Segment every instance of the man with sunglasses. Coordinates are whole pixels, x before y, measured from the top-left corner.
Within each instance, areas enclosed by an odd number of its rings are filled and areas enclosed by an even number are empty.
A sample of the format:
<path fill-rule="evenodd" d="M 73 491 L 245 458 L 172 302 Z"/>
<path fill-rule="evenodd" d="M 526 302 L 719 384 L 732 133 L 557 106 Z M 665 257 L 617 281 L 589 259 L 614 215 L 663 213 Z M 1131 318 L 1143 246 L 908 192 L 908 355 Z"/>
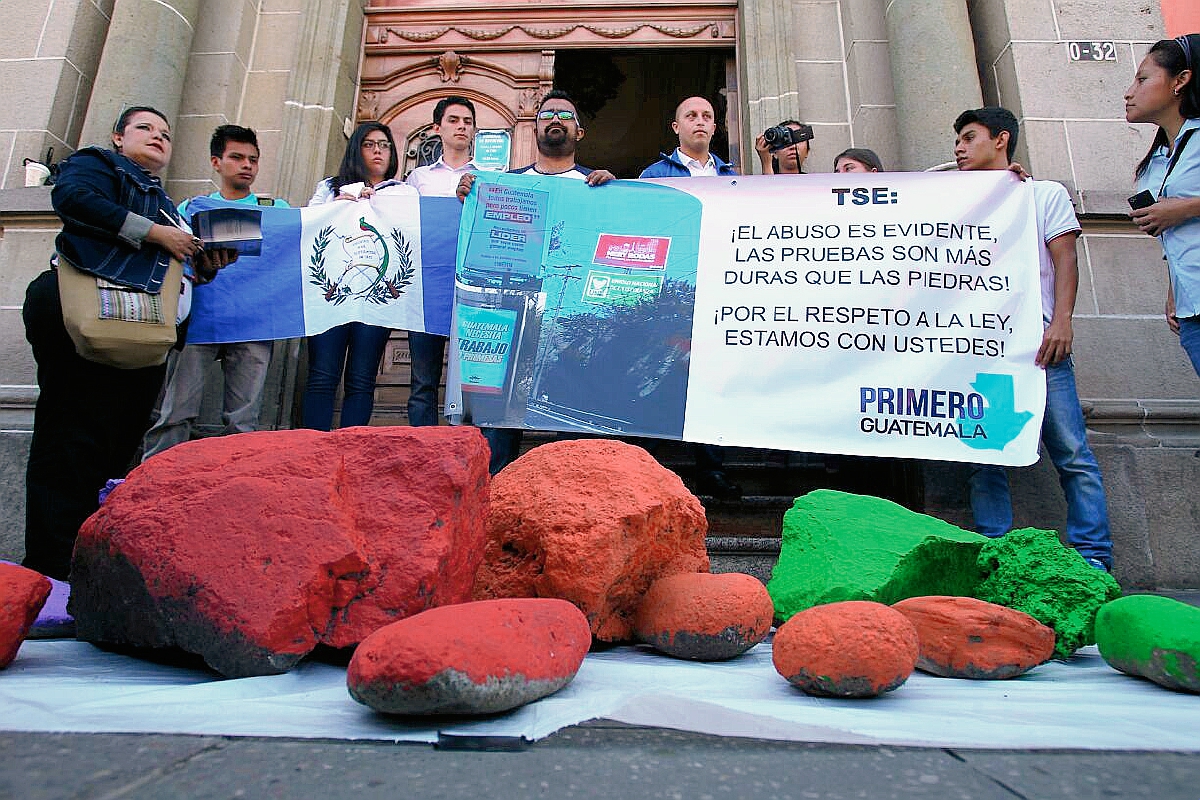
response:
<path fill-rule="evenodd" d="M 679 145 L 671 154 L 660 153 L 660 159 L 641 172 L 640 178 L 701 177 L 734 176 L 738 174 L 735 168 L 710 151 L 711 142 L 716 130 L 716 119 L 713 105 L 703 97 L 693 96 L 685 99 L 678 105 L 671 128 L 678 138 Z M 696 466 L 696 489 L 699 494 L 705 494 L 721 500 L 740 500 L 743 489 L 729 479 L 724 469 L 724 449 L 715 445 L 695 443 L 691 447 Z"/>
<path fill-rule="evenodd" d="M 586 168 L 576 163 L 575 154 L 578 143 L 585 134 L 574 102 L 566 92 L 556 89 L 546 93 L 539 105 L 535 123 L 535 137 L 538 151 L 535 161 L 527 166 L 511 170 L 510 173 L 552 176 L 585 181 L 589 186 L 599 186 L 614 179 L 614 175 L 607 170 Z M 494 475 L 519 456 L 522 433 L 521 429 L 493 428 L 480 428 L 491 448 L 489 471 Z M 475 181 L 473 172 L 462 176 L 458 184 L 457 197 L 464 201 Z"/>

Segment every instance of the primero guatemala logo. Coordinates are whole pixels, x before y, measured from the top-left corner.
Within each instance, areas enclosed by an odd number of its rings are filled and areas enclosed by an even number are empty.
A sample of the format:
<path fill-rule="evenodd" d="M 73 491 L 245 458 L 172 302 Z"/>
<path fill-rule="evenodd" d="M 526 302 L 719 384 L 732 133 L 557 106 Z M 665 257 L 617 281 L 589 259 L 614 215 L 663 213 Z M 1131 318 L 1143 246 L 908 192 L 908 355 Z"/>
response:
<path fill-rule="evenodd" d="M 1006 374 L 977 373 L 971 392 L 925 387 L 859 387 L 860 414 L 859 429 L 864 433 L 892 436 L 954 438 L 970 448 L 981 450 L 1002 450 L 1019 435 L 1034 415 L 1030 412 L 1016 409 L 1013 375 Z"/>
<path fill-rule="evenodd" d="M 400 298 L 411 283 L 415 273 L 411 245 L 399 229 L 393 227 L 389 233 L 392 246 L 376 228 L 360 217 L 358 227 L 362 233 L 345 237 L 335 232 L 334 226 L 327 226 L 319 231 L 314 238 L 309 267 L 309 283 L 319 287 L 326 301 L 338 305 L 352 298 L 383 305 Z M 340 241 L 342 255 L 336 252 L 328 254 L 329 270 L 327 266 L 327 251 L 335 239 Z"/>

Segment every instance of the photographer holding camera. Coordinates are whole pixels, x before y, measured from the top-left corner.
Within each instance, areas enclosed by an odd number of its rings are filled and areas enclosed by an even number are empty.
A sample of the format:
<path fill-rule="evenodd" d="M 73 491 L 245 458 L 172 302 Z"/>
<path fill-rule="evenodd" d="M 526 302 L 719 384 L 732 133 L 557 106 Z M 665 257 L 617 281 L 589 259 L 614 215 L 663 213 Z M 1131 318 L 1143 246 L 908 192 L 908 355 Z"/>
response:
<path fill-rule="evenodd" d="M 781 174 L 803 174 L 803 164 L 809 153 L 809 143 L 813 138 L 813 130 L 811 126 L 794 120 L 786 120 L 769 129 L 755 139 L 755 147 L 764 175 Z"/>

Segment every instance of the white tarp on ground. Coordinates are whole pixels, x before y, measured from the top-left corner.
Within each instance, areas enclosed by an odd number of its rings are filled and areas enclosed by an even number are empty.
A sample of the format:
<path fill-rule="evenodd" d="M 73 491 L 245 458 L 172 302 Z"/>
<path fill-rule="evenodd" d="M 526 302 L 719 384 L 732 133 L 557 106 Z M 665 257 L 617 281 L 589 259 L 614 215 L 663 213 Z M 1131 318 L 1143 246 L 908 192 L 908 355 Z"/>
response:
<path fill-rule="evenodd" d="M 1109 669 L 1092 646 L 1066 662 L 1050 662 L 1015 680 L 990 682 L 943 679 L 916 672 L 902 688 L 872 701 L 810 698 L 786 683 L 774 670 L 767 642 L 735 660 L 710 665 L 680 661 L 630 646 L 589 654 L 575 680 L 558 694 L 505 715 L 475 722 L 444 718 L 407 721 L 375 714 L 354 701 L 345 688 L 345 668 L 323 663 L 305 663 L 286 675 L 223 680 L 203 671 L 161 665 L 103 651 L 76 641 L 27 641 L 8 670 L 0 671 L 0 729 L 14 731 L 177 733 L 190 734 L 434 742 L 442 735 L 542 738 L 563 727 L 594 718 L 721 735 L 816 742 L 1017 749 L 1200 750 L 1200 695 L 1175 693 Z"/>

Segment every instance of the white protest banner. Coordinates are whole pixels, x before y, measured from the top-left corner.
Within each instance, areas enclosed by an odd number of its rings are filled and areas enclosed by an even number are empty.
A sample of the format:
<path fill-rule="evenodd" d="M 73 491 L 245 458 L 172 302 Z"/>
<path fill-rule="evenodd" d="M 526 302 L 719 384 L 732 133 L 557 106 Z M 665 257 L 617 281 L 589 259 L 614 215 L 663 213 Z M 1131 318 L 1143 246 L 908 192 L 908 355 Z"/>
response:
<path fill-rule="evenodd" d="M 447 413 L 474 424 L 654 436 L 734 446 L 1021 465 L 1035 462 L 1045 395 L 1044 373 L 1033 362 L 1043 332 L 1032 186 L 1000 172 L 789 176 L 618 181 L 598 188 L 558 179 L 503 175 L 482 177 L 463 211 Z"/>

